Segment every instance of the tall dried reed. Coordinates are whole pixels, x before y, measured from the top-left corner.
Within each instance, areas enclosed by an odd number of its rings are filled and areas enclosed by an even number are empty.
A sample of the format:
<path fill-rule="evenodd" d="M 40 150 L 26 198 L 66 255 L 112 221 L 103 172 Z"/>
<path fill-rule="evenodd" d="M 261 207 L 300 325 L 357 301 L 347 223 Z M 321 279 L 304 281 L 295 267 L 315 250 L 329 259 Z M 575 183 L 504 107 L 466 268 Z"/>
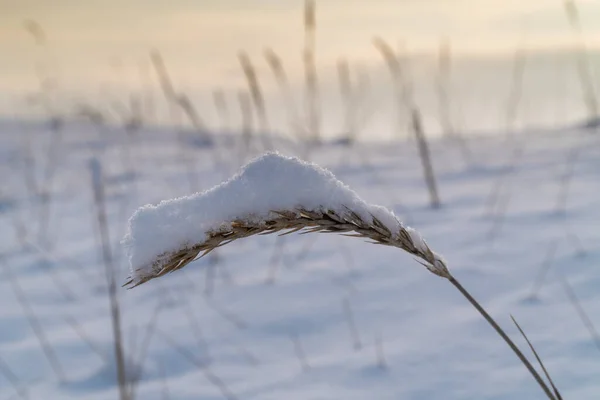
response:
<path fill-rule="evenodd" d="M 117 378 L 120 400 L 130 400 L 124 351 L 123 347 L 121 311 L 118 293 L 116 283 L 116 276 L 117 272 L 112 253 L 109 235 L 104 188 L 104 183 L 101 164 L 98 160 L 92 159 L 90 163 L 91 182 L 96 210 L 96 214 L 101 241 L 102 253 L 108 288 L 108 296 L 111 318 L 111 322 L 113 337 L 113 344 L 115 360 L 117 372 Z"/>
<path fill-rule="evenodd" d="M 343 106 L 343 115 L 342 130 L 345 135 L 346 140 L 350 145 L 355 141 L 357 133 L 357 123 L 356 90 L 352 81 L 349 63 L 346 59 L 340 59 L 337 64 L 337 71 L 340 94 L 340 98 Z"/>
<path fill-rule="evenodd" d="M 412 86 L 403 74 L 402 63 L 398 56 L 391 46 L 381 38 L 374 38 L 373 44 L 383 57 L 384 61 L 388 68 L 394 89 L 396 105 L 396 111 L 398 115 L 399 124 L 398 128 L 400 129 L 403 115 L 408 112 L 412 130 L 416 139 L 423 169 L 424 177 L 429 193 L 431 207 L 438 208 L 441 204 L 438 192 L 436 179 L 430 155 L 429 147 L 426 136 L 423 130 L 420 113 L 414 100 L 413 95 Z"/>
<path fill-rule="evenodd" d="M 305 233 L 321 232 L 326 233 L 340 233 L 348 236 L 366 239 L 372 243 L 399 248 L 421 260 L 417 261 L 434 274 L 447 280 L 467 299 L 502 338 L 525 366 L 550 400 L 557 400 L 555 395 L 524 355 L 496 322 L 449 271 L 444 260 L 429 247 L 421 237 L 412 230 L 400 225 L 397 232 L 393 232 L 374 216 L 370 222 L 360 217 L 358 213 L 347 207 L 343 212 L 324 208 L 320 211 L 312 211 L 300 208 L 288 210 L 275 210 L 271 213 L 272 217 L 259 221 L 250 222 L 247 218 L 231 221 L 225 221 L 219 230 L 206 232 L 205 240 L 177 251 L 159 256 L 153 264 L 135 272 L 136 276 L 129 279 L 125 285 L 133 287 L 182 268 L 199 257 L 203 256 L 218 248 L 236 240 L 256 235 L 262 235 L 283 232 L 287 234 L 301 231 Z"/>
<path fill-rule="evenodd" d="M 519 46 L 515 52 L 513 62 L 510 87 L 506 107 L 506 131 L 507 135 L 511 135 L 515 127 L 515 123 L 519 107 L 521 103 L 522 93 L 523 79 L 527 57 L 526 50 Z"/>
<path fill-rule="evenodd" d="M 230 120 L 229 109 L 225 93 L 223 90 L 218 89 L 213 91 L 212 95 L 214 104 L 218 117 L 220 121 L 220 129 L 223 131 L 227 131 L 231 129 Z"/>
<path fill-rule="evenodd" d="M 436 89 L 438 97 L 438 104 L 440 119 L 443 135 L 456 144 L 461 152 L 465 161 L 470 162 L 472 159 L 472 154 L 463 135 L 457 130 L 453 120 L 452 109 L 451 105 L 457 101 L 456 97 L 451 99 L 452 89 L 452 60 L 451 45 L 449 39 L 445 39 L 440 41 L 438 53 L 438 72 L 436 82 Z"/>
<path fill-rule="evenodd" d="M 270 127 L 267 115 L 265 99 L 258 78 L 257 72 L 248 55 L 244 52 L 239 52 L 238 58 L 248 85 L 248 89 L 251 97 L 252 103 L 256 112 L 258 125 L 260 132 L 259 136 L 263 144 L 263 148 L 266 150 L 272 150 L 273 146 L 269 139 L 269 135 Z"/>
<path fill-rule="evenodd" d="M 569 23 L 576 37 L 576 56 L 577 70 L 581 86 L 584 103 L 588 111 L 588 118 L 594 121 L 598 116 L 598 102 L 595 89 L 594 81 L 590 67 L 587 48 L 583 36 L 583 31 L 580 19 L 580 13 L 577 4 L 574 0 L 564 0 L 564 9 Z"/>
<path fill-rule="evenodd" d="M 304 8 L 304 32 L 305 36 L 303 56 L 305 83 L 305 100 L 307 124 L 307 129 L 309 133 L 308 140 L 314 144 L 319 143 L 321 139 L 321 124 L 319 92 L 319 87 L 316 63 L 316 5 L 314 0 L 306 0 Z"/>
<path fill-rule="evenodd" d="M 281 59 L 273 49 L 266 49 L 264 52 L 265 59 L 270 69 L 273 74 L 281 92 L 288 117 L 290 127 L 297 140 L 304 140 L 306 136 L 306 129 L 303 125 L 296 106 L 292 89 L 289 79 L 282 62 Z"/>

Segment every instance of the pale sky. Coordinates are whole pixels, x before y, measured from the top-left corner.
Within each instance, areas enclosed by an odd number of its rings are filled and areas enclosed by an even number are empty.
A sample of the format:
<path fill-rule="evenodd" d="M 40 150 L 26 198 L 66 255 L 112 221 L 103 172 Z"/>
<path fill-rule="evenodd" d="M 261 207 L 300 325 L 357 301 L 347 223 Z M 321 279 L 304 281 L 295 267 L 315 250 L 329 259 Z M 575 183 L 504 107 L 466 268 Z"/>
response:
<path fill-rule="evenodd" d="M 236 54 L 243 49 L 252 57 L 261 58 L 264 48 L 270 47 L 280 54 L 290 71 L 299 70 L 302 44 L 302 0 L 0 0 L 0 73 L 3 78 L 0 87 L 6 104 L 12 97 L 36 89 L 35 64 L 42 65 L 69 90 L 80 88 L 86 92 L 104 85 L 135 84 L 140 81 L 140 71 L 147 67 L 148 53 L 153 47 L 160 50 L 173 74 L 181 81 L 199 87 L 211 85 L 236 86 L 241 80 Z M 532 48 L 566 47 L 573 44 L 573 35 L 566 21 L 562 0 L 319 0 L 317 4 L 317 34 L 318 60 L 321 65 L 333 64 L 341 55 L 358 60 L 374 60 L 378 57 L 370 41 L 376 34 L 393 43 L 402 42 L 409 50 L 435 52 L 441 38 L 449 38 L 454 51 L 490 55 L 514 52 L 515 48 L 523 43 Z M 600 44 L 600 0 L 578 0 L 585 41 L 591 48 Z M 46 46 L 36 46 L 32 36 L 24 27 L 24 20 L 34 20 L 42 27 L 47 39 Z"/>

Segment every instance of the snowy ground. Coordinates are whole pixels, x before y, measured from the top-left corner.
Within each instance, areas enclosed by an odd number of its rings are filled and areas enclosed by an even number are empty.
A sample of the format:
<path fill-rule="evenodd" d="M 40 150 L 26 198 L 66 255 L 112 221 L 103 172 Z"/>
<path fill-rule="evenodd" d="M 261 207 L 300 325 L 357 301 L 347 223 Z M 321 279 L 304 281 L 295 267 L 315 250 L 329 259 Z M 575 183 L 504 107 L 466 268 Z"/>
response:
<path fill-rule="evenodd" d="M 222 399 L 228 397 L 239 399 L 543 399 L 543 394 L 507 347 L 450 284 L 435 276 L 398 249 L 372 245 L 353 238 L 316 234 L 254 237 L 223 247 L 217 258 L 207 257 L 179 271 L 131 290 L 119 289 L 125 349 L 130 377 L 140 376 L 135 394 L 142 399 Z M 509 319 L 515 315 L 537 348 L 565 399 L 597 399 L 600 395 L 600 342 L 596 344 L 567 294 L 570 287 L 594 325 L 600 326 L 600 140 L 597 134 L 575 129 L 516 133 L 512 140 L 502 136 L 469 138 L 470 161 L 453 142 L 438 140 L 431 144 L 443 205 L 439 210 L 430 209 L 414 142 L 360 143 L 353 148 L 329 144 L 314 149 L 309 156 L 353 188 L 365 201 L 389 207 L 424 235 L 432 249 L 444 255 L 451 270 L 525 350 L 525 345 Z M 112 351 L 112 331 L 89 163 L 94 156 L 101 162 L 113 255 L 119 267 L 119 282 L 124 282 L 129 268 L 120 242 L 131 214 L 139 206 L 209 188 L 229 177 L 243 162 L 260 153 L 258 140 L 248 154 L 236 135 L 216 134 L 217 146 L 205 146 L 195 135 L 155 129 L 142 130 L 129 137 L 121 129 L 71 123 L 52 131 L 47 125 L 6 121 L 0 125 L 0 359 L 10 368 L 31 399 L 116 399 L 118 395 Z M 56 355 L 63 377 L 52 368 L 35 332 L 37 322 Z M 0 400 L 21 398 L 0 369 Z M 284 154 L 307 154 L 293 142 L 276 140 L 276 147 Z M 547 271 L 541 285 L 534 284 L 543 270 Z"/>

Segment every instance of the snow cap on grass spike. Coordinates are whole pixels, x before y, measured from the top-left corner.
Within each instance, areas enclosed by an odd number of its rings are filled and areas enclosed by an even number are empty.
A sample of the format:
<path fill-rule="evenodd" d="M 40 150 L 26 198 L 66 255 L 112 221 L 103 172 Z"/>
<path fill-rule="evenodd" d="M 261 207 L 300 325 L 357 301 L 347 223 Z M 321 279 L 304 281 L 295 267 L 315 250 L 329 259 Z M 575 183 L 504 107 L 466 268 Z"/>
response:
<path fill-rule="evenodd" d="M 329 171 L 315 164 L 274 153 L 266 153 L 250 162 L 229 180 L 204 192 L 161 202 L 157 205 L 146 205 L 137 210 L 130 219 L 128 230 L 123 242 L 128 249 L 131 266 L 131 276 L 128 284 L 137 285 L 164 274 L 181 268 L 199 256 L 234 240 L 260 233 L 270 233 L 301 230 L 344 233 L 351 232 L 356 236 L 367 238 L 381 244 L 399 247 L 424 260 L 432 272 L 442 276 L 447 271 L 441 258 L 431 251 L 419 234 L 410 228 L 405 228 L 394 214 L 384 207 L 367 204 L 353 191 L 339 180 Z"/>

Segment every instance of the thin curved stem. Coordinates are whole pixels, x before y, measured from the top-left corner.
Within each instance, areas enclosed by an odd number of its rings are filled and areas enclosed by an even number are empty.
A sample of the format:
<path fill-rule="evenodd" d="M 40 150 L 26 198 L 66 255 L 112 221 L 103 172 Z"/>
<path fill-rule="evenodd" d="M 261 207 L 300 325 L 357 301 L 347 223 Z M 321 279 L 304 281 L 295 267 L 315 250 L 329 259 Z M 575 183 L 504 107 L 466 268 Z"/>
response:
<path fill-rule="evenodd" d="M 542 378 L 523 354 L 510 338 L 508 337 L 504 331 L 496 322 L 485 310 L 455 278 L 449 274 L 447 278 L 461 293 L 477 310 L 502 338 L 508 345 L 526 367 L 550 400 L 557 400 Z"/>

